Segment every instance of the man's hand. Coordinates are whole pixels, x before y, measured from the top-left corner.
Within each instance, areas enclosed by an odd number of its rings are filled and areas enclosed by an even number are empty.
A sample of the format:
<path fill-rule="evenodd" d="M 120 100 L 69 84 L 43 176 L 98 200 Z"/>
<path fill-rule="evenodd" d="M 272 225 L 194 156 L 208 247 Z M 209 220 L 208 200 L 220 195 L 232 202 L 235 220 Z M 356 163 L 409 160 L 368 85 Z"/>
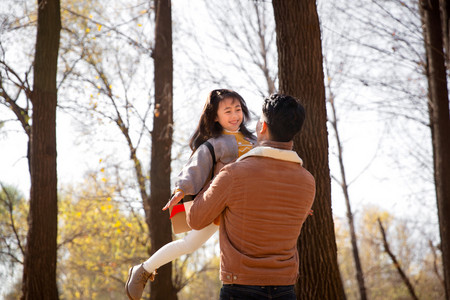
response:
<path fill-rule="evenodd" d="M 162 211 L 166 210 L 174 206 L 183 198 L 184 194 L 182 191 L 178 191 L 178 192 L 173 195 L 173 196 L 163 208 Z"/>

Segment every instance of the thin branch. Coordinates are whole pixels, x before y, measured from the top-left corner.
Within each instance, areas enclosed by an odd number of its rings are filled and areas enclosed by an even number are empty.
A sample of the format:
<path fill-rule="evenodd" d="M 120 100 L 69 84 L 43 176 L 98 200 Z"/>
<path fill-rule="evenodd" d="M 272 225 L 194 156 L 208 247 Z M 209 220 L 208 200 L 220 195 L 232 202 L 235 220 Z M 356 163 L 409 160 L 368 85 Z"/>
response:
<path fill-rule="evenodd" d="M 139 42 L 123 33 L 116 28 L 100 22 L 91 19 L 85 16 L 75 12 L 65 7 L 62 7 L 62 10 L 64 10 L 77 17 L 82 18 L 94 24 L 99 25 L 107 29 L 116 33 L 120 36 L 124 37 L 129 43 L 137 47 L 143 51 L 144 53 L 148 53 L 152 58 L 153 56 L 153 50 L 154 49 L 145 47 L 139 43 Z M 130 22 L 132 22 L 141 17 L 139 16 L 133 18 L 128 21 L 121 24 L 118 24 L 117 27 L 119 27 Z"/>
<path fill-rule="evenodd" d="M 6 200 L 5 198 L 4 200 L 8 208 L 9 217 L 10 221 L 10 226 L 12 229 L 16 239 L 17 243 L 18 246 L 23 256 L 25 253 L 24 249 L 22 246 L 21 240 L 18 233 L 15 223 L 14 218 L 13 200 L 11 195 L 6 187 L 1 183 L 0 184 L 0 185 L 2 189 L 6 196 Z"/>
<path fill-rule="evenodd" d="M 433 269 L 442 287 L 445 288 L 445 283 L 443 278 L 440 272 L 439 273 L 438 261 L 436 250 L 437 247 L 434 246 L 432 241 L 430 239 L 429 241 L 429 245 L 432 252 L 433 258 Z M 442 265 L 440 264 L 439 264 L 440 267 Z"/>
<path fill-rule="evenodd" d="M 394 254 L 391 250 L 387 241 L 385 230 L 380 219 L 381 218 L 377 218 L 377 221 L 379 225 L 380 231 L 382 235 L 384 249 L 391 259 L 395 268 L 396 268 L 399 274 L 407 288 L 413 300 L 418 300 L 418 298 L 412 285 L 409 279 L 403 270 Z"/>

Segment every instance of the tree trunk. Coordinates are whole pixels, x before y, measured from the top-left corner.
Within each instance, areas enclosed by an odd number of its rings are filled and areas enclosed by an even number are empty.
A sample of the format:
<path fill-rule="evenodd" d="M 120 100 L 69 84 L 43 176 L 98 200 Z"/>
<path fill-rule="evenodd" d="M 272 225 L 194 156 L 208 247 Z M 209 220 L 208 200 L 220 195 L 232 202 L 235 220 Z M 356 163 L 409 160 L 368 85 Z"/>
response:
<path fill-rule="evenodd" d="M 156 18 L 155 31 L 154 65 L 155 85 L 155 104 L 152 137 L 151 169 L 150 178 L 151 182 L 150 211 L 150 217 L 147 221 L 149 227 L 151 242 L 151 252 L 152 254 L 164 245 L 172 241 L 172 233 L 170 220 L 167 212 L 163 212 L 162 209 L 169 199 L 171 194 L 170 182 L 171 166 L 171 152 L 173 125 L 172 98 L 173 92 L 173 70 L 171 0 L 157 0 L 155 3 L 155 14 Z M 158 279 L 151 283 L 151 299 L 158 300 L 177 299 L 177 292 L 174 287 L 172 281 L 172 264 L 170 263 L 158 269 Z"/>
<path fill-rule="evenodd" d="M 439 0 L 421 0 L 419 4 L 422 18 L 426 53 L 427 59 L 427 76 L 429 89 L 428 93 L 429 101 L 429 110 L 432 139 L 434 166 L 434 173 L 440 231 L 446 298 L 450 300 L 450 183 L 450 133 L 449 104 L 445 63 L 445 57 L 443 49 L 443 33 L 440 15 L 439 4 Z"/>
<path fill-rule="evenodd" d="M 38 0 L 38 25 L 34 69 L 34 79 L 33 90 L 31 99 L 33 106 L 31 137 L 31 182 L 29 220 L 29 228 L 25 256 L 23 276 L 23 294 L 22 299 L 58 299 L 56 279 L 57 249 L 57 180 L 56 157 L 56 115 L 57 95 L 56 76 L 61 24 L 60 13 L 60 0 Z"/>
<path fill-rule="evenodd" d="M 327 136 L 324 79 L 322 64 L 321 39 L 316 4 L 314 0 L 297 1 L 293 0 L 273 0 L 273 4 L 276 26 L 278 54 L 280 92 L 294 96 L 302 100 L 305 107 L 307 116 L 302 131 L 294 140 L 294 148 L 304 160 L 304 166 L 312 173 L 316 180 L 316 197 L 313 207 L 314 215 L 308 218 L 303 227 L 298 243 L 300 262 L 299 272 L 300 276 L 296 285 L 298 299 L 345 299 L 344 291 L 337 262 L 337 251 L 331 207 L 331 193 L 330 176 L 328 162 L 328 143 Z"/>

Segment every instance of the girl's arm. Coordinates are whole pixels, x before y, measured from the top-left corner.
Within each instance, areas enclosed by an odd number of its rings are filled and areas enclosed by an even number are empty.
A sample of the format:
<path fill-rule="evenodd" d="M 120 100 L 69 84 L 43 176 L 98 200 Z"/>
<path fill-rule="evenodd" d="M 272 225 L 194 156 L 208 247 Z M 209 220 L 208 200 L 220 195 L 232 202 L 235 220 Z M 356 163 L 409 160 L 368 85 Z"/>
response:
<path fill-rule="evenodd" d="M 192 229 L 199 230 L 211 223 L 224 211 L 227 205 L 227 200 L 233 188 L 233 177 L 230 169 L 226 165 L 213 180 L 210 185 L 197 196 L 189 211 L 187 211 L 187 222 Z"/>
<path fill-rule="evenodd" d="M 176 205 L 184 196 L 184 195 L 183 191 L 177 191 L 168 202 L 162 210 L 166 210 Z M 215 175 L 226 165 L 219 161 L 220 162 L 217 162 L 215 167 L 214 174 Z"/>
<path fill-rule="evenodd" d="M 211 177 L 211 171 L 213 164 L 211 154 L 207 146 L 203 144 L 195 151 L 181 171 L 175 184 L 176 190 L 172 198 L 163 209 L 164 210 L 175 205 L 186 195 L 197 195 Z M 230 135 L 223 135 L 219 137 L 207 140 L 213 145 L 216 159 L 218 165 L 222 162 L 221 167 L 224 163 L 228 163 L 234 160 L 238 157 L 238 146 L 235 137 Z"/>
<path fill-rule="evenodd" d="M 197 195 L 202 188 L 209 179 L 211 175 L 211 171 L 213 163 L 212 159 L 211 154 L 207 146 L 201 145 L 193 154 L 180 172 L 177 178 L 175 185 L 176 190 L 175 195 L 181 192 L 181 198 L 185 195 Z"/>

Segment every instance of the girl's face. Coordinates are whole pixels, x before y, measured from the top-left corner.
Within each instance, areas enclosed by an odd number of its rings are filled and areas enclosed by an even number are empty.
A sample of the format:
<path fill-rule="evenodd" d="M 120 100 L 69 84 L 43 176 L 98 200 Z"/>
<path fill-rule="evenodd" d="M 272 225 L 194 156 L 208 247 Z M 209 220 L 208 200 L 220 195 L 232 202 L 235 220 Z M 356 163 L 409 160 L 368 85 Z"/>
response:
<path fill-rule="evenodd" d="M 223 128 L 229 131 L 238 131 L 241 124 L 243 120 L 243 114 L 240 102 L 239 100 L 232 98 L 225 98 L 219 102 L 216 119 L 215 121 L 219 123 Z"/>

